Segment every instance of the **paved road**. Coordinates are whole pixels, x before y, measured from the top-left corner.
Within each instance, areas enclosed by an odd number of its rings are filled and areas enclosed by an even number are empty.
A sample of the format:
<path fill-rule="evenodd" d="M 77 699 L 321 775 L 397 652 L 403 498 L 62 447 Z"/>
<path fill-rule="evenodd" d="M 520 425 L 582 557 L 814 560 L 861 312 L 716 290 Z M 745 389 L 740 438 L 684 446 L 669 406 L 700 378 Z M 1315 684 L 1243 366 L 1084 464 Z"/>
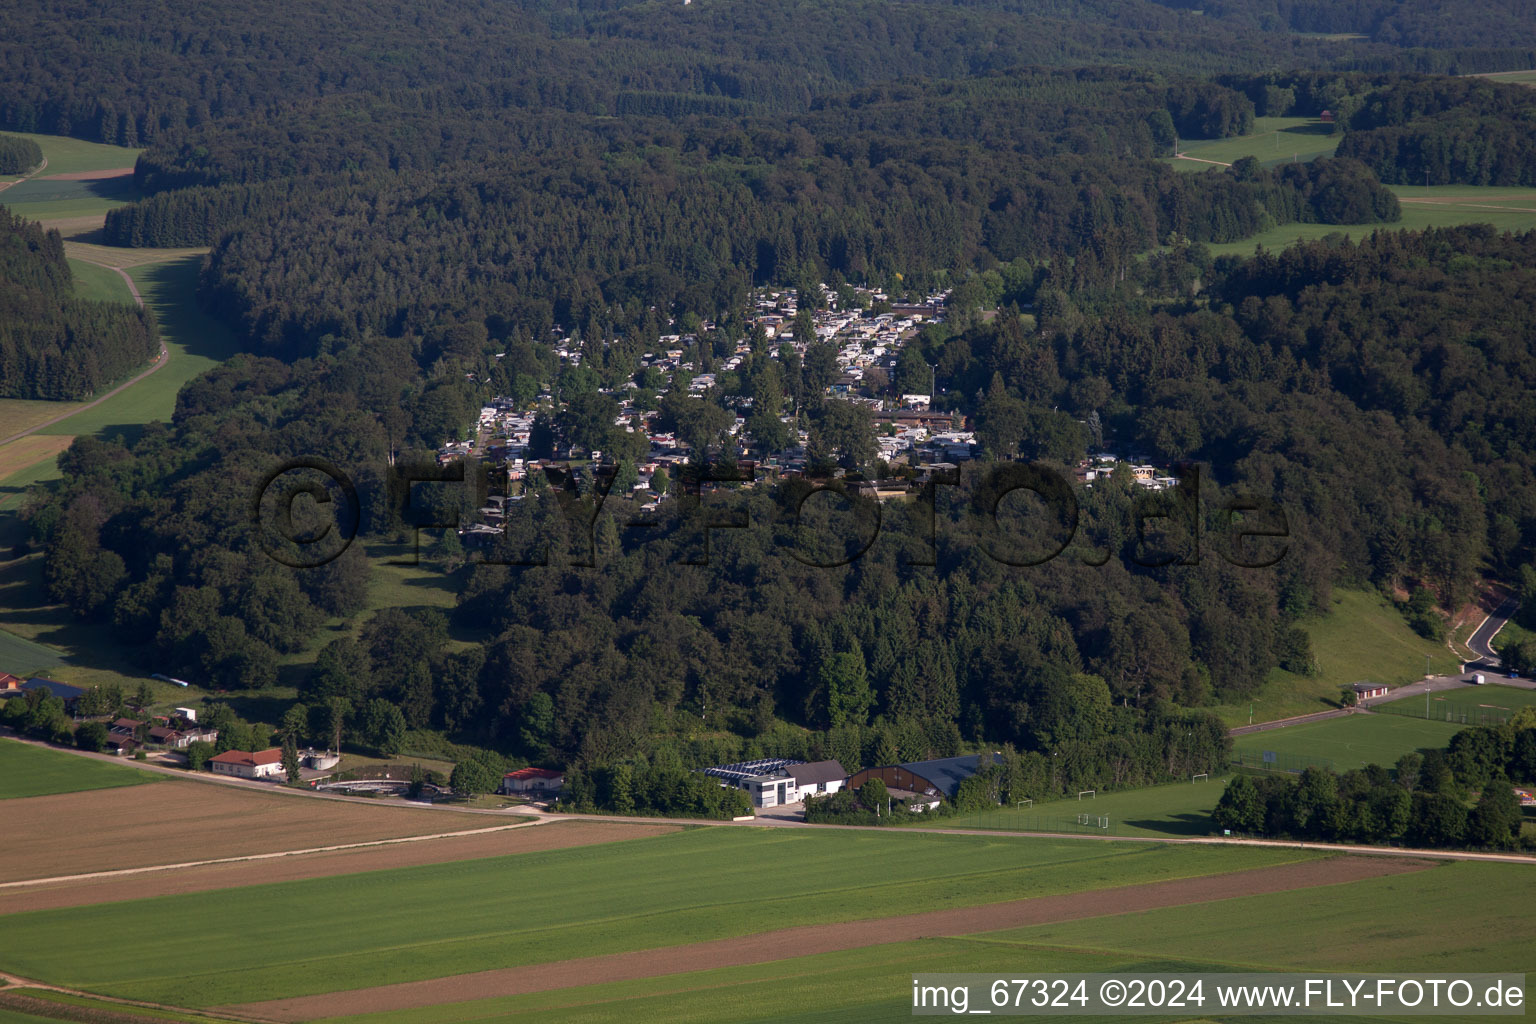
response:
<path fill-rule="evenodd" d="M 1468 640 L 1467 645 L 1471 651 L 1481 659 L 1484 664 L 1491 666 L 1498 666 L 1502 663 L 1492 646 L 1492 641 L 1518 607 L 1518 600 L 1512 596 L 1503 601 L 1497 609 L 1485 619 Z"/>

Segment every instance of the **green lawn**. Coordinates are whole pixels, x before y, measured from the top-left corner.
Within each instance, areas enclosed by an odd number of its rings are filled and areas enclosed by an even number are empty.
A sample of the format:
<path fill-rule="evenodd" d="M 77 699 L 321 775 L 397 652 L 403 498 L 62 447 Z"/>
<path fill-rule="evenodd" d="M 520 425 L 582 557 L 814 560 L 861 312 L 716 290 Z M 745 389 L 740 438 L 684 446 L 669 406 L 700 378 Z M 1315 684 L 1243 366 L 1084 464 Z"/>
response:
<path fill-rule="evenodd" d="M 1002 973 L 1008 976 L 1136 972 L 1346 970 L 1395 972 L 1476 971 L 1525 972 L 1536 955 L 1536 920 L 1512 894 L 1529 886 L 1528 867 L 1454 862 L 1424 872 L 1314 890 L 1256 896 L 972 936 L 892 944 L 798 958 L 774 964 L 709 969 L 675 975 L 338 1019 L 353 1024 L 435 1024 L 439 1021 L 535 1024 L 738 1024 L 753 1022 L 886 1022 L 910 1016 L 912 972 Z M 1418 1023 L 1451 1018 L 1370 1018 Z"/>
<path fill-rule="evenodd" d="M 48 163 L 43 173 L 47 175 L 133 167 L 142 149 L 105 145 L 62 136 L 20 133 L 7 133 L 36 141 Z"/>
<path fill-rule="evenodd" d="M 1420 748 L 1441 748 L 1464 726 L 1393 715 L 1356 714 L 1236 737 L 1233 752 L 1242 752 L 1256 757 L 1267 751 L 1309 758 L 1327 758 L 1338 772 L 1358 768 L 1370 763 L 1391 766 L 1404 754 Z"/>
<path fill-rule="evenodd" d="M 1213 140 L 1179 140 L 1179 151 L 1194 160 L 1169 159 L 1169 163 L 1178 171 L 1197 172 L 1212 169 L 1215 165 L 1197 161 L 1206 160 L 1229 164 L 1245 156 L 1253 156 L 1266 166 L 1298 160 L 1305 162 L 1319 156 L 1332 155 L 1342 137 L 1314 118 L 1290 117 L 1261 117 L 1255 119 L 1253 132 L 1243 136 Z"/>
<path fill-rule="evenodd" d="M 128 786 L 158 781 L 155 775 L 126 766 L 106 763 L 9 739 L 0 738 L 0 799 L 7 799 Z"/>
<path fill-rule="evenodd" d="M 134 300 L 123 278 L 114 270 L 71 258 L 69 263 L 74 280 L 76 295 L 80 298 L 95 301 L 117 302 L 132 305 Z"/>
<path fill-rule="evenodd" d="M 338 990 L 762 932 L 795 925 L 869 918 L 1316 859 L 1307 851 L 1221 847 L 1195 848 L 887 832 L 705 828 L 613 844 L 154 899 L 152 904 L 123 903 L 7 916 L 0 925 L 7 939 L 0 951 L 0 968 L 28 977 L 117 996 L 208 1006 Z M 180 924 L 157 932 L 153 944 L 123 943 L 114 923 L 149 909 Z M 209 957 L 233 923 L 242 935 L 239 957 Z M 323 943 L 305 941 L 325 921 Z"/>
<path fill-rule="evenodd" d="M 1503 231 L 1524 231 L 1536 228 L 1536 190 L 1469 186 L 1389 186 L 1402 201 L 1403 218 L 1396 223 L 1359 225 L 1287 224 L 1237 242 L 1209 245 L 1215 254 L 1251 255 L 1258 244 L 1270 249 L 1282 248 L 1299 240 L 1314 240 L 1337 232 L 1358 240 L 1377 230 L 1419 230 L 1473 223 L 1488 223 Z"/>
<path fill-rule="evenodd" d="M 995 809 L 938 820 L 943 827 L 1041 831 L 1098 831 L 1108 835 L 1174 837 L 1211 834 L 1209 817 L 1224 789 L 1224 776 L 1206 780 L 1101 793 L 1081 800 L 1074 798 L 1036 803 L 1032 806 Z M 1086 813 L 1095 818 L 1108 817 L 1109 829 L 1101 829 L 1096 819 L 1088 828 L 1077 827 L 1077 815 Z"/>
<path fill-rule="evenodd" d="M 1314 677 L 1299 676 L 1276 667 L 1254 699 L 1211 708 L 1230 726 L 1248 724 L 1251 705 L 1255 722 L 1271 721 L 1329 709 L 1339 704 L 1341 690 L 1356 681 L 1371 680 L 1396 685 L 1419 680 L 1425 675 L 1426 654 L 1433 672 L 1447 674 L 1456 672 L 1460 665 L 1446 647 L 1418 636 L 1410 629 L 1402 615 L 1389 600 L 1373 592 L 1334 589 L 1328 614 L 1307 619 L 1301 625 L 1308 631 L 1320 673 Z"/>

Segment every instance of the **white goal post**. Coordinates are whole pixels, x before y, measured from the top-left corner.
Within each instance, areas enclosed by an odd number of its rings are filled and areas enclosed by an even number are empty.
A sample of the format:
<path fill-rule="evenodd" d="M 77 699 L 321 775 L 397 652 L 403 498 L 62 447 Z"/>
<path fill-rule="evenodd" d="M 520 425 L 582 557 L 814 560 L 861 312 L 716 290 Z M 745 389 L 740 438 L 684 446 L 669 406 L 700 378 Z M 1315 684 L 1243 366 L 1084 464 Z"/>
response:
<path fill-rule="evenodd" d="M 1085 790 L 1078 793 L 1079 800 L 1081 801 L 1085 795 L 1091 798 L 1096 798 L 1096 790 Z"/>
<path fill-rule="evenodd" d="M 1196 782 L 1202 780 L 1208 780 L 1210 774 L 1206 773 L 1199 773 L 1192 775 L 1192 782 Z"/>

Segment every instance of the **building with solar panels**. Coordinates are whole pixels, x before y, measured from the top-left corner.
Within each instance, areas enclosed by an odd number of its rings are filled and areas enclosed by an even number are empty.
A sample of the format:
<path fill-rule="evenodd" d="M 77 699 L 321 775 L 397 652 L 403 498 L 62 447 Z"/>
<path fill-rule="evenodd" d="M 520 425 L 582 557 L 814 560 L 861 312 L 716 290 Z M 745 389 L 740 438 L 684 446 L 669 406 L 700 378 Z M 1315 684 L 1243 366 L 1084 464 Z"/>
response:
<path fill-rule="evenodd" d="M 769 758 L 702 769 L 703 773 L 716 779 L 723 787 L 736 788 L 747 792 L 755 807 L 768 808 L 803 802 L 806 797 L 836 792 L 846 786 L 847 772 L 838 761 L 806 762 L 794 759 Z"/>

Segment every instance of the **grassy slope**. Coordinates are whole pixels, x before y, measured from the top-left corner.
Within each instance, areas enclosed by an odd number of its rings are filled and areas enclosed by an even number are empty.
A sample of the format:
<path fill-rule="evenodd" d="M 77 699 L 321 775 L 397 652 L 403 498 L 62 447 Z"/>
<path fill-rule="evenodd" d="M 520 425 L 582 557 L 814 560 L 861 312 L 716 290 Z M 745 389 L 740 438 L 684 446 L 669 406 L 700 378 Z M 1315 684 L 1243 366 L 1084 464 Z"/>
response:
<path fill-rule="evenodd" d="M 156 899 L 155 913 L 183 922 L 148 946 L 122 943 L 112 924 L 138 912 L 130 903 L 8 916 L 0 925 L 7 938 L 0 965 L 21 975 L 111 994 L 185 1004 L 213 1005 L 322 992 L 768 931 L 799 924 L 843 921 L 1218 872 L 1312 858 L 1303 851 L 1095 844 L 1069 840 L 1026 842 L 967 836 L 742 829 L 699 829 L 624 843 Z M 229 922 L 240 922 L 241 946 L 238 958 L 208 957 L 209 946 L 227 935 Z M 327 929 L 323 945 L 306 940 L 317 922 L 346 921 L 345 928 Z"/>
<path fill-rule="evenodd" d="M 1081 813 L 1110 818 L 1108 830 L 1085 829 L 1081 831 L 1103 831 L 1107 834 L 1133 836 L 1173 836 L 1208 835 L 1210 831 L 1209 816 L 1224 790 L 1223 777 L 1204 781 L 1158 786 L 1098 794 L 1091 798 L 1058 800 L 1022 808 L 1003 808 L 941 819 L 944 827 L 1010 830 L 1075 830 L 1076 816 Z"/>
<path fill-rule="evenodd" d="M 107 210 L 140 197 L 129 176 L 93 182 L 46 180 L 51 175 L 133 167 L 142 149 L 111 146 L 58 136 L 22 134 L 38 143 L 47 161 L 47 167 L 35 178 L 14 186 L 0 194 L 0 203 L 11 207 L 13 211 L 31 219 L 45 221 L 103 213 Z"/>
<path fill-rule="evenodd" d="M 119 302 L 132 305 L 133 298 L 122 278 L 116 271 L 71 258 L 69 264 L 75 283 L 75 292 L 78 297 L 93 301 Z"/>
<path fill-rule="evenodd" d="M 343 1019 L 354 1024 L 433 1024 L 441 1020 L 543 1024 L 744 1024 L 757 1021 L 838 1022 L 890 1021 L 909 1015 L 912 971 L 1002 973 L 1007 975 L 1252 969 L 1262 971 L 1309 969 L 1379 971 L 1526 971 L 1536 954 L 1536 921 L 1508 896 L 1528 884 L 1528 867 L 1456 862 L 1422 873 L 1309 891 L 1251 897 L 962 938 L 933 939 L 799 958 L 772 965 L 752 965 Z M 1412 1017 L 1421 1024 L 1439 1018 Z"/>
<path fill-rule="evenodd" d="M 1233 750 L 1257 754 L 1268 751 L 1332 760 L 1335 770 L 1342 771 L 1373 763 L 1390 766 L 1401 756 L 1416 749 L 1444 747 L 1463 726 L 1393 715 L 1355 715 L 1285 727 L 1281 729 L 1236 737 Z"/>
<path fill-rule="evenodd" d="M 128 786 L 158 781 L 157 776 L 128 767 L 101 762 L 8 739 L 0 739 L 0 799 L 7 799 Z"/>
<path fill-rule="evenodd" d="M 1446 647 L 1413 634 L 1403 617 L 1389 601 L 1374 593 L 1335 589 L 1328 614 L 1304 621 L 1321 674 L 1313 678 L 1273 669 L 1256 699 L 1212 708 L 1229 726 L 1247 724 L 1252 703 L 1256 722 L 1270 721 L 1337 707 L 1341 689 L 1354 682 L 1368 679 L 1396 686 L 1423 678 L 1426 654 L 1430 656 L 1430 668 L 1437 673 L 1455 673 L 1459 665 Z"/>

